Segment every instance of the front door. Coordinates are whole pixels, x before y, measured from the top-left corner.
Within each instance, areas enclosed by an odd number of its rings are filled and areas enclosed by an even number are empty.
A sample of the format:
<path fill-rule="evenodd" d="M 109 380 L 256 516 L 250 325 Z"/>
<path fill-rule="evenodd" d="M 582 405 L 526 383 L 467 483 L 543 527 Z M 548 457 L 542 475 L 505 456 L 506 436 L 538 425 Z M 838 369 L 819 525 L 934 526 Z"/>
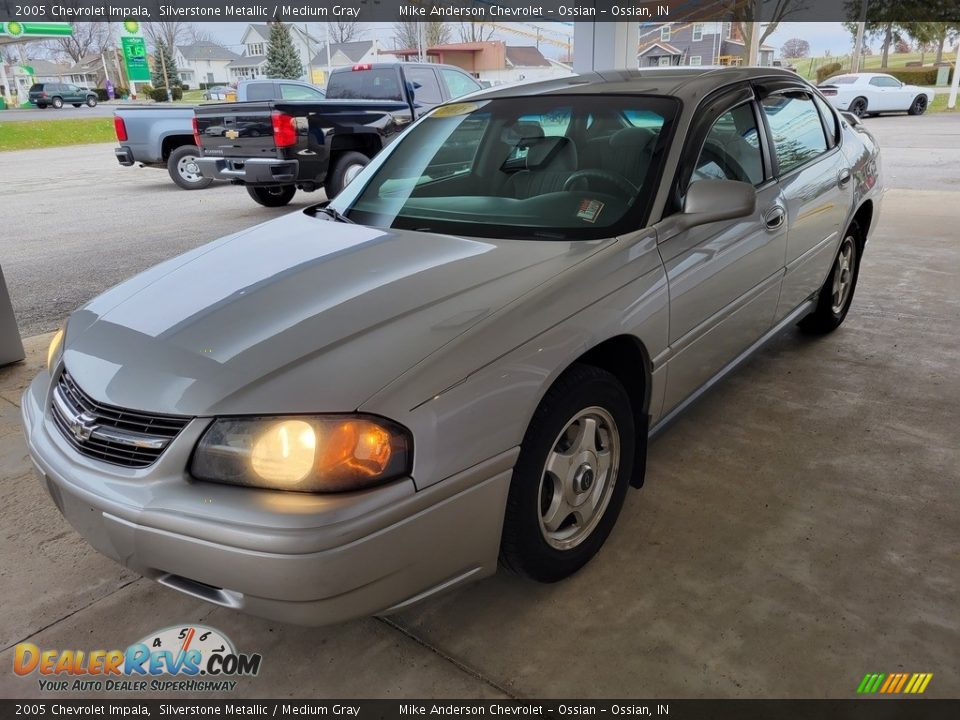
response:
<path fill-rule="evenodd" d="M 819 289 L 833 262 L 842 228 L 852 202 L 852 181 L 846 160 L 836 145 L 838 138 L 835 115 L 823 118 L 810 92 L 801 88 L 786 87 L 775 91 L 760 101 L 773 141 L 774 156 L 779 185 L 787 208 L 789 229 L 787 239 L 785 262 L 786 272 L 776 318 L 782 319 Z M 831 121 L 834 127 L 825 128 L 824 119 Z"/>
<path fill-rule="evenodd" d="M 771 328 L 782 281 L 787 228 L 784 203 L 763 156 L 764 141 L 755 101 L 739 95 L 740 103 L 722 111 L 708 130 L 702 142 L 686 151 L 695 157 L 689 183 L 705 179 L 725 179 L 750 183 L 757 188 L 757 207 L 753 216 L 701 226 L 670 236 L 669 218 L 663 222 L 659 248 L 668 278 L 670 305 L 669 342 L 670 346 L 663 414 L 672 410 Z"/>

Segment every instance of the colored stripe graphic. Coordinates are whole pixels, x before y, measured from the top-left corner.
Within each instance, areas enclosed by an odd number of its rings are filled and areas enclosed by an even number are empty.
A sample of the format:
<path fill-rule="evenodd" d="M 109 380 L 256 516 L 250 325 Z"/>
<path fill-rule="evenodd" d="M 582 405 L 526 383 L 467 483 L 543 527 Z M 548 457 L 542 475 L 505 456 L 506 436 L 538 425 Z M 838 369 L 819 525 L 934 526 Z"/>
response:
<path fill-rule="evenodd" d="M 924 692 L 933 677 L 933 673 L 894 673 L 890 674 L 878 673 L 866 673 L 856 689 L 857 694 L 872 694 L 876 693 L 885 694 L 920 694 Z"/>

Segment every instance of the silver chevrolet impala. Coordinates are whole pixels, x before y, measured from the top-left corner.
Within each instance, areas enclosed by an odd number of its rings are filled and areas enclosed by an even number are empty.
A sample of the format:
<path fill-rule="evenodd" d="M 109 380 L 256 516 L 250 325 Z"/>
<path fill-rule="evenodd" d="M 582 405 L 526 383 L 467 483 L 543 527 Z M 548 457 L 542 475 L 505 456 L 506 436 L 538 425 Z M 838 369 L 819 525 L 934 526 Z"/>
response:
<path fill-rule="evenodd" d="M 282 621 L 313 625 L 395 610 L 504 567 L 540 581 L 553 582 L 574 573 L 596 554 L 615 524 L 629 487 L 643 485 L 647 439 L 770 337 L 794 323 L 812 335 L 837 329 L 850 307 L 866 242 L 877 224 L 882 191 L 877 144 L 855 117 L 841 115 L 796 74 L 768 68 L 715 70 L 694 67 L 590 75 L 486 92 L 440 107 L 410 127 L 333 201 L 253 227 L 167 261 L 108 291 L 73 313 L 50 347 L 47 366 L 25 393 L 22 408 L 29 448 L 42 481 L 64 516 L 97 550 L 149 578 L 204 600 Z"/>

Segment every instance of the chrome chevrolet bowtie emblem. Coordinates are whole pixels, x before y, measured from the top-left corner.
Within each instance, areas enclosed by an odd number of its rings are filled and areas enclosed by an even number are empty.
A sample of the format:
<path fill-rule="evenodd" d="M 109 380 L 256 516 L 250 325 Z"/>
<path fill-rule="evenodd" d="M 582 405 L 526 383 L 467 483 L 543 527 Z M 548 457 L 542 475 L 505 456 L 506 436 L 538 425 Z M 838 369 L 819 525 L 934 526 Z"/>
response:
<path fill-rule="evenodd" d="M 77 441 L 83 443 L 90 439 L 93 432 L 96 428 L 96 418 L 85 412 L 69 420 L 69 429 L 71 433 Z"/>

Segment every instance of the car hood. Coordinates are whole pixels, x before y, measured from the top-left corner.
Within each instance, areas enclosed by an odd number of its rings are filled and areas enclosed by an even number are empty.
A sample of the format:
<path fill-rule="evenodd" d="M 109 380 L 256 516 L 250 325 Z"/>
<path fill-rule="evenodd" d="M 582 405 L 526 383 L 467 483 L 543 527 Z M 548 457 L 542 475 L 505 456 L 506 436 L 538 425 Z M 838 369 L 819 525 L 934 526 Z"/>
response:
<path fill-rule="evenodd" d="M 610 241 L 584 242 L 489 240 L 370 228 L 293 213 L 172 259 L 104 293 L 70 317 L 63 361 L 76 382 L 95 399 L 118 407 L 161 413 L 196 415 L 352 411 L 386 384 L 488 315 L 599 250 Z"/>

